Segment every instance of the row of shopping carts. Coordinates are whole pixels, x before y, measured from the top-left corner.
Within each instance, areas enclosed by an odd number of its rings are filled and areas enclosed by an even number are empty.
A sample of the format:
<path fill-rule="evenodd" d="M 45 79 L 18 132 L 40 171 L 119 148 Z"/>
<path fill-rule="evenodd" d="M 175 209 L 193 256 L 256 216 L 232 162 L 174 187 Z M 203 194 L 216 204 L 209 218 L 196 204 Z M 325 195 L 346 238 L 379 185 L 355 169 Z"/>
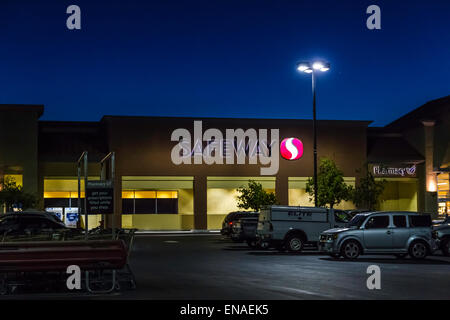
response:
<path fill-rule="evenodd" d="M 136 289 L 136 281 L 130 266 L 130 258 L 133 246 L 136 229 L 114 229 L 105 229 L 97 228 L 89 231 L 87 239 L 83 232 L 75 233 L 69 237 L 56 234 L 44 240 L 40 237 L 30 237 L 13 240 L 3 238 L 0 244 L 0 294 L 4 295 L 17 293 L 40 292 L 48 293 L 53 292 L 62 293 L 70 291 L 67 285 L 68 274 L 67 270 L 69 266 L 77 266 L 80 271 L 80 281 L 82 285 L 80 290 L 93 293 L 108 293 L 120 290 Z"/>

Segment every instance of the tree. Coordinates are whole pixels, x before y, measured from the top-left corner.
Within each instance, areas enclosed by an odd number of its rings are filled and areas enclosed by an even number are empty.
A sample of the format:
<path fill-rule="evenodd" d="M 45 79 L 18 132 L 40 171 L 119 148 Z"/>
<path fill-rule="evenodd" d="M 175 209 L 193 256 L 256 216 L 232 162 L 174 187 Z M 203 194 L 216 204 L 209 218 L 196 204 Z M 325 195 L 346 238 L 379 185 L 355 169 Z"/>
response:
<path fill-rule="evenodd" d="M 316 204 L 320 207 L 328 206 L 332 208 L 344 200 L 348 200 L 351 198 L 352 188 L 344 182 L 343 173 L 337 166 L 333 160 L 326 158 L 322 158 L 320 162 L 319 169 L 317 176 L 317 182 L 318 188 L 317 197 L 318 203 Z M 306 185 L 306 191 L 310 196 L 310 201 L 313 201 L 315 193 L 314 186 L 314 182 L 313 178 L 309 178 Z"/>
<path fill-rule="evenodd" d="M 268 192 L 263 189 L 262 184 L 251 180 L 249 180 L 247 187 L 241 187 L 236 190 L 241 194 L 237 198 L 238 202 L 237 207 L 244 209 L 251 209 L 255 211 L 259 211 L 264 206 L 268 205 L 279 204 L 275 194 L 272 192 Z"/>
<path fill-rule="evenodd" d="M 387 181 L 385 179 L 377 181 L 372 173 L 368 170 L 366 170 L 366 175 L 361 178 L 360 179 L 359 183 L 355 188 L 352 193 L 352 200 L 358 208 L 363 208 L 371 210 L 375 210 L 375 208 L 378 204 L 379 198 L 383 192 Z M 362 172 L 359 169 L 358 172 Z"/>
<path fill-rule="evenodd" d="M 14 207 L 20 208 L 24 210 L 35 207 L 37 205 L 38 201 L 36 196 L 32 194 L 23 191 L 23 187 L 21 185 L 17 185 L 13 177 L 6 177 L 3 182 L 1 186 L 0 195 L 0 205 L 6 207 L 6 211 L 12 211 Z"/>

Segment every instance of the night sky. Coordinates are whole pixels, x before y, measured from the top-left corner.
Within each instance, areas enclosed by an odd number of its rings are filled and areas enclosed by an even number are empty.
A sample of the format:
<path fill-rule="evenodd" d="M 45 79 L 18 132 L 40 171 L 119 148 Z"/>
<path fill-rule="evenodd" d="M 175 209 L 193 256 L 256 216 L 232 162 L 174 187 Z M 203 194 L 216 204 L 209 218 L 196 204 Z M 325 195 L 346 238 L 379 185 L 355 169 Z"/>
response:
<path fill-rule="evenodd" d="M 172 0 L 123 1 L 73 0 L 44 1 L 0 0 L 0 103 L 45 104 L 44 120 L 99 121 L 103 115 L 140 115 L 216 117 L 312 118 L 311 77 L 296 71 L 296 62 L 317 57 L 331 62 L 331 71 L 318 75 L 318 119 L 335 119 L 375 120 L 374 125 L 384 125 L 430 100 L 450 95 L 450 0 L 392 0 L 388 1 L 328 0 L 293 1 L 237 0 L 176 1 Z M 367 30 L 366 25 L 366 7 L 374 3 L 381 7 L 381 30 Z M 81 7 L 81 30 L 67 30 L 66 25 L 66 9 L 71 3 Z"/>

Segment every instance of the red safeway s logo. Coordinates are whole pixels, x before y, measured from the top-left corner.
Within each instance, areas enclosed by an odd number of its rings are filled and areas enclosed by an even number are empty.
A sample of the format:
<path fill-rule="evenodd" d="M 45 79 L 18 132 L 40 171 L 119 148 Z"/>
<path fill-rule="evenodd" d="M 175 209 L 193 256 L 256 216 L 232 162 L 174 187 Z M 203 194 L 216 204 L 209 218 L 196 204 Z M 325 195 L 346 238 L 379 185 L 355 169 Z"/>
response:
<path fill-rule="evenodd" d="M 284 139 L 283 139 L 280 145 L 280 151 L 281 155 L 284 159 L 291 160 L 296 160 L 302 157 L 303 153 L 303 144 L 300 139 L 294 138 L 286 138 Z"/>

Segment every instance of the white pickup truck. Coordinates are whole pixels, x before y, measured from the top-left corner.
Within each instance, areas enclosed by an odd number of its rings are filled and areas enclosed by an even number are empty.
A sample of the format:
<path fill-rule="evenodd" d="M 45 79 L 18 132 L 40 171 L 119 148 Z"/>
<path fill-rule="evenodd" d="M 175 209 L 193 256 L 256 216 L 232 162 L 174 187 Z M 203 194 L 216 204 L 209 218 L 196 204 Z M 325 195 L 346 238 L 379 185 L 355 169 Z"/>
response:
<path fill-rule="evenodd" d="M 257 229 L 257 241 L 261 247 L 274 247 L 280 250 L 286 249 L 292 252 L 301 252 L 306 244 L 310 244 L 317 245 L 318 243 L 320 234 L 324 231 L 333 228 L 345 227 L 346 223 L 352 218 L 344 211 L 324 208 L 310 207 L 286 206 L 273 205 L 261 210 L 259 217 Z"/>

